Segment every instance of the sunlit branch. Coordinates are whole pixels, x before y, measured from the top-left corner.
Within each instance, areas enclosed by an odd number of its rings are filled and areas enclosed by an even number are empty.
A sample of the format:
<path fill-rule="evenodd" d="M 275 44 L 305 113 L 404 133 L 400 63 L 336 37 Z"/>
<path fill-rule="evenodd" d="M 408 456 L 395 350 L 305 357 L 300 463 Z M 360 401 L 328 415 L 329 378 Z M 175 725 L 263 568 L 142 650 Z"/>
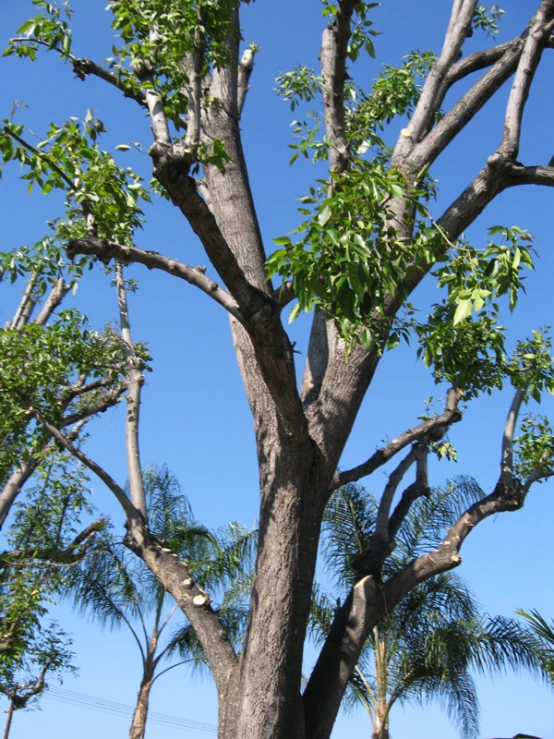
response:
<path fill-rule="evenodd" d="M 461 420 L 461 413 L 457 407 L 462 395 L 460 391 L 452 388 L 448 391 L 445 411 L 441 414 L 423 422 L 397 437 L 386 446 L 379 449 L 365 462 L 353 469 L 337 473 L 333 482 L 333 490 L 345 484 L 356 481 L 370 474 L 390 460 L 394 455 L 411 443 L 430 435 L 434 438 L 440 438 L 445 432 L 449 426 Z"/>
<path fill-rule="evenodd" d="M 66 284 L 64 278 L 58 278 L 55 282 L 44 304 L 34 322 L 37 326 L 44 326 L 57 307 L 58 307 L 71 289 L 71 284 Z"/>
<path fill-rule="evenodd" d="M 163 256 L 156 252 L 146 251 L 104 240 L 93 238 L 87 238 L 71 242 L 68 246 L 68 256 L 72 259 L 78 254 L 94 255 L 104 259 L 115 259 L 127 264 L 135 262 L 142 264 L 150 269 L 158 269 L 186 281 L 200 289 L 221 305 L 233 315 L 242 323 L 242 314 L 237 303 L 232 296 L 204 274 L 204 268 L 187 266 L 177 260 Z"/>
<path fill-rule="evenodd" d="M 525 385 L 516 390 L 507 418 L 503 433 L 501 459 L 501 463 L 500 482 L 505 485 L 511 484 L 513 480 L 513 443 L 514 435 L 520 410 L 526 394 L 529 382 L 528 380 Z"/>
<path fill-rule="evenodd" d="M 347 167 L 349 159 L 348 147 L 346 137 L 344 101 L 344 88 L 347 77 L 346 70 L 346 64 L 348 43 L 351 35 L 351 18 L 356 4 L 355 0 L 340 0 L 332 24 L 324 30 L 320 54 L 321 70 L 323 85 L 323 99 L 326 134 L 330 144 L 330 171 L 341 172 Z"/>
<path fill-rule="evenodd" d="M 120 319 L 121 334 L 127 355 L 126 369 L 127 391 L 126 437 L 127 462 L 131 497 L 134 507 L 141 512 L 145 521 L 147 521 L 147 513 L 139 447 L 139 419 L 141 395 L 141 390 L 144 379 L 141 369 L 141 360 L 137 357 L 131 333 L 126 293 L 121 264 L 119 261 L 116 265 L 116 282 L 117 296 Z"/>
<path fill-rule="evenodd" d="M 505 159 L 513 161 L 517 159 L 520 143 L 522 118 L 525 106 L 535 74 L 547 41 L 550 39 L 554 26 L 554 4 L 549 0 L 543 0 L 532 23 L 520 58 L 506 109 L 504 131 L 502 142 L 498 150 L 499 155 Z"/>

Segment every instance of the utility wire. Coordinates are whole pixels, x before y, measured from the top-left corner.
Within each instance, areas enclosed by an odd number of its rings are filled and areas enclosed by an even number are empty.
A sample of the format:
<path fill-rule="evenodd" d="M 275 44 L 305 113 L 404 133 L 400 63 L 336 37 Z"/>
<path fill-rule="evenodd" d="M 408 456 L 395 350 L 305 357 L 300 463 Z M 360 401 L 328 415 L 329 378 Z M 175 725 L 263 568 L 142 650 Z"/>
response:
<path fill-rule="evenodd" d="M 127 716 L 134 715 L 134 708 L 127 705 L 57 687 L 51 687 L 44 693 L 44 697 L 52 700 L 70 705 L 87 708 L 112 715 Z M 170 727 L 187 729 L 193 731 L 211 734 L 217 734 L 217 729 L 214 725 L 164 714 L 158 712 L 148 711 L 148 721 Z"/>

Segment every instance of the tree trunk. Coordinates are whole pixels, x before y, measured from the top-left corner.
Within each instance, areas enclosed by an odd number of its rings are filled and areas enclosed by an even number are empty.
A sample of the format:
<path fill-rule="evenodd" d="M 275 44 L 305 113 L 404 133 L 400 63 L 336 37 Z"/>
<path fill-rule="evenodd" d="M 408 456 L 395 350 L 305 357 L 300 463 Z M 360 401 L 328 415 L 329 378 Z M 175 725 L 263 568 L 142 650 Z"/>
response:
<path fill-rule="evenodd" d="M 153 668 L 150 660 L 147 660 L 144 671 L 138 695 L 137 702 L 129 734 L 130 739 L 144 739 L 149 705 L 149 697 L 153 679 Z"/>
<path fill-rule="evenodd" d="M 14 705 L 13 700 L 11 700 L 7 712 L 7 718 L 4 735 L 3 739 L 8 739 L 12 722 L 14 710 Z"/>

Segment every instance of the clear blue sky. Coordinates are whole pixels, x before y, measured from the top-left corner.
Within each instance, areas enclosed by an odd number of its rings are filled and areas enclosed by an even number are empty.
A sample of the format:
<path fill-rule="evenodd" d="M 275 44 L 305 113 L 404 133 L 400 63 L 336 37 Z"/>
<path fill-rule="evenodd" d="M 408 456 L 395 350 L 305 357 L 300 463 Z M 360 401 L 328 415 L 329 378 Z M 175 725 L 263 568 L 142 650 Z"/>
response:
<path fill-rule="evenodd" d="M 225 313 L 194 288 L 163 275 L 135 270 L 141 290 L 129 300 L 135 338 L 150 342 L 155 368 L 145 388 L 142 415 L 142 459 L 147 463 L 166 463 L 180 479 L 200 521 L 215 527 L 234 519 L 246 524 L 256 519 L 258 503 L 257 473 L 252 423 L 234 358 Z M 303 195 L 316 173 L 303 161 L 289 167 L 292 113 L 274 93 L 275 77 L 298 62 L 316 67 L 322 26 L 318 0 L 259 0 L 243 10 L 244 37 L 261 45 L 243 120 L 244 143 L 265 243 L 297 225 L 296 197 Z M 552 582 L 554 483 L 534 488 L 524 511 L 488 521 L 473 533 L 463 549 L 463 573 L 488 613 L 512 615 L 517 607 L 538 608 L 544 615 L 554 614 Z M 0 117 L 8 117 L 14 98 L 29 105 L 19 118 L 40 136 L 50 122 L 83 115 L 92 107 L 107 127 L 106 147 L 138 140 L 149 146 L 149 124 L 135 104 L 94 78 L 80 82 L 54 55 L 42 54 L 36 64 L 10 57 L 1 61 Z M 385 357 L 364 405 L 341 464 L 346 468 L 364 460 L 380 441 L 411 426 L 422 411 L 424 398 L 440 394 L 411 350 L 403 348 Z M 552 190 L 529 188 L 510 190 L 495 201 L 468 234 L 478 244 L 490 224 L 518 225 L 534 232 L 541 257 L 516 314 L 505 319 L 514 340 L 553 320 Z M 127 632 L 106 633 L 78 619 L 64 608 L 57 615 L 74 635 L 80 679 L 67 678 L 63 687 L 132 706 L 138 686 L 138 655 Z M 410 49 L 439 50 L 451 3 L 446 0 L 390 0 L 374 12 L 375 27 L 383 34 L 376 40 L 377 60 L 356 65 L 357 81 L 370 83 L 384 63 L 397 64 Z M 483 737 L 512 736 L 519 730 L 554 739 L 554 694 L 531 678 L 510 676 L 491 683 L 480 680 Z M 456 473 L 472 474 L 487 491 L 497 477 L 500 437 L 509 398 L 501 393 L 474 404 L 451 435 L 460 463 L 453 469 L 443 465 L 432 470 L 436 484 Z M 461 136 L 432 170 L 440 186 L 435 216 L 468 184 L 500 140 L 507 87 Z M 74 739 L 114 739 L 125 735 L 129 720 L 43 699 L 42 711 L 15 715 L 11 738 Z M 2 251 L 36 240 L 45 233 L 44 221 L 62 213 L 58 197 L 27 196 L 14 166 L 6 170 L 1 188 Z M 520 159 L 527 164 L 545 164 L 554 152 L 554 52 L 549 52 L 536 79 L 526 113 Z M 172 672 L 155 685 L 151 709 L 197 721 L 216 724 L 216 700 L 210 680 L 192 681 L 186 672 Z M 138 235 L 137 245 L 179 257 L 191 265 L 207 262 L 183 218 L 169 204 L 157 202 L 148 212 L 148 227 Z M 74 0 L 75 53 L 101 61 L 112 53 L 109 20 L 103 4 Z M 126 479 L 122 417 L 121 410 L 109 412 L 96 423 L 88 451 L 121 482 Z M 437 706 L 393 711 L 391 726 L 393 737 L 455 739 L 457 732 Z M 79 288 L 78 302 L 96 327 L 116 318 L 115 296 L 105 281 L 94 275 Z M 522 31 L 536 2 L 505 1 L 502 40 Z M 6 40 L 34 9 L 29 1 L 2 2 L 2 38 Z M 339 719 L 333 736 L 337 739 L 369 737 L 369 720 L 361 713 Z M 121 518 L 108 493 L 95 479 L 91 481 L 97 508 Z M 201 736 L 153 725 L 148 730 L 149 739 Z M 149 177 L 147 156 L 131 153 L 117 155 Z M 424 310 L 436 293 L 433 284 L 423 284 L 416 298 Z M 13 314 L 13 291 L 0 301 L 0 323 Z M 300 348 L 304 347 L 308 320 L 299 320 L 292 328 Z M 475 34 L 470 49 L 489 43 L 483 35 Z M 371 483 L 376 493 L 385 480 L 383 474 Z"/>

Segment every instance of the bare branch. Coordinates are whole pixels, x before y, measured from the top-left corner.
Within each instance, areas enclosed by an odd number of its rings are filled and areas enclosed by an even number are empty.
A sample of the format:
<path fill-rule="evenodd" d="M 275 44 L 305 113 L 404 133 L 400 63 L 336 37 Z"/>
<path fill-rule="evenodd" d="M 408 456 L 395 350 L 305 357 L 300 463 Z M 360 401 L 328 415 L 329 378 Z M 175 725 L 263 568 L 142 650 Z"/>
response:
<path fill-rule="evenodd" d="M 13 319 L 6 327 L 17 330 L 26 325 L 37 302 L 33 298 L 33 292 L 36 281 L 36 274 L 32 274 L 27 283 L 27 285 Z"/>
<path fill-rule="evenodd" d="M 64 278 L 59 278 L 54 284 L 44 304 L 34 322 L 37 325 L 44 326 L 54 311 L 61 303 L 71 289 L 71 285 L 66 284 Z"/>
<path fill-rule="evenodd" d="M 91 237 L 71 242 L 67 247 L 68 256 L 72 259 L 78 254 L 95 255 L 103 259 L 108 259 L 112 258 L 128 264 L 134 262 L 142 264 L 149 269 L 157 269 L 168 273 L 186 281 L 200 289 L 221 305 L 233 315 L 242 322 L 242 315 L 236 302 L 231 295 L 204 274 L 204 269 L 199 267 L 189 267 L 176 260 L 161 255 L 157 252 L 146 251 L 96 238 Z"/>
<path fill-rule="evenodd" d="M 217 690 L 221 695 L 227 687 L 230 671 L 238 665 L 237 657 L 222 624 L 210 604 L 210 597 L 195 581 L 186 563 L 168 549 L 162 547 L 156 538 L 144 527 L 130 532 L 125 539 L 125 544 L 140 557 L 155 575 L 161 584 L 172 596 L 186 615 L 204 650 L 213 675 Z"/>
<path fill-rule="evenodd" d="M 502 444 L 500 482 L 505 486 L 513 484 L 513 439 L 521 406 L 525 398 L 529 382 L 528 380 L 524 386 L 516 390 L 511 406 L 509 410 L 503 434 Z"/>
<path fill-rule="evenodd" d="M 543 50 L 549 42 L 552 31 L 554 11 L 551 0 L 544 0 L 528 27 L 519 38 L 512 41 L 504 53 L 488 72 L 460 99 L 428 135 L 411 150 L 406 144 L 400 144 L 399 152 L 408 151 L 408 166 L 414 171 L 418 171 L 425 165 L 431 164 L 446 147 L 511 75 L 517 70 L 507 109 L 503 141 L 497 153 L 505 160 L 515 161 L 519 145 L 521 119 L 532 81 Z M 410 139 L 417 142 L 417 132 L 412 132 L 413 123 L 409 122 Z"/>
<path fill-rule="evenodd" d="M 494 64 L 502 58 L 506 52 L 510 50 L 513 46 L 519 44 L 520 36 L 516 38 L 486 50 L 475 52 L 452 65 L 446 74 L 442 91 L 443 97 L 452 85 L 473 73 L 482 70 Z"/>
<path fill-rule="evenodd" d="M 130 86 L 126 84 L 124 79 L 111 73 L 105 68 L 88 59 L 75 57 L 71 53 L 68 58 L 73 67 L 73 71 L 79 79 L 84 80 L 89 75 L 95 76 L 107 82 L 121 91 L 127 97 L 133 99 L 145 108 L 146 106 L 144 94 L 140 91 L 136 91 Z M 9 39 L 10 43 L 35 43 L 46 47 L 50 50 L 54 50 L 61 54 L 64 54 L 63 50 L 37 38 L 24 36 Z"/>
<path fill-rule="evenodd" d="M 544 49 L 552 34 L 554 27 L 554 3 L 550 0 L 544 0 L 534 18 L 521 55 L 508 102 L 505 118 L 504 133 L 501 145 L 498 150 L 499 155 L 508 160 L 515 161 L 519 151 L 522 117 L 533 79 Z"/>
<path fill-rule="evenodd" d="M 442 98 L 441 92 L 447 75 L 454 62 L 459 58 L 464 41 L 470 34 L 477 0 L 458 0 L 453 6 L 441 53 L 437 61 L 429 72 L 415 110 L 408 127 L 409 137 L 401 136 L 395 151 L 395 158 L 402 160 L 409 154 L 413 146 L 421 141 L 431 127 L 435 116 L 439 109 Z"/>
<path fill-rule="evenodd" d="M 523 484 L 522 489 L 525 496 L 533 484 L 542 480 L 545 480 L 549 478 L 554 476 L 554 472 L 550 471 L 545 472 L 538 468 L 531 472 Z"/>
<path fill-rule="evenodd" d="M 188 96 L 187 124 L 184 142 L 185 149 L 190 152 L 191 160 L 195 159 L 201 138 L 201 118 L 203 74 L 205 51 L 205 39 L 199 28 L 203 26 L 203 21 L 200 14 L 199 22 L 194 31 L 195 46 L 191 55 L 183 62 L 188 80 L 187 90 Z"/>
<path fill-rule="evenodd" d="M 151 63 L 140 60 L 135 64 L 135 73 L 140 80 L 149 82 L 152 86 L 147 88 L 144 93 L 147 107 L 150 115 L 151 126 L 154 140 L 153 148 L 161 152 L 171 147 L 171 137 L 164 109 L 163 99 L 159 92 L 155 89 L 154 72 Z M 152 44 L 159 38 L 159 34 L 155 28 L 151 28 L 149 34 L 149 39 Z M 145 72 L 138 72 L 140 65 L 147 70 Z"/>
<path fill-rule="evenodd" d="M 331 486 L 335 489 L 345 484 L 356 481 L 370 474 L 390 460 L 395 454 L 409 444 L 428 436 L 437 439 L 442 437 L 449 426 L 461 420 L 461 413 L 457 407 L 462 395 L 461 391 L 452 388 L 448 391 L 445 411 L 441 414 L 421 423 L 397 437 L 386 446 L 379 449 L 364 463 L 350 470 L 337 473 Z"/>
<path fill-rule="evenodd" d="M 408 454 L 399 464 L 391 474 L 380 501 L 375 528 L 375 536 L 380 539 L 388 543 L 389 539 L 389 517 L 393 499 L 397 489 L 400 483 L 411 466 L 418 458 L 420 451 L 415 444 Z"/>
<path fill-rule="evenodd" d="M 524 40 L 520 39 L 518 43 L 514 43 L 505 53 L 462 97 L 425 137 L 413 147 L 409 146 L 412 136 L 411 122 L 407 129 L 411 135 L 404 140 L 409 144 L 400 143 L 395 151 L 395 157 L 400 156 L 406 152 L 407 164 L 410 170 L 418 172 L 426 165 L 432 164 L 456 136 L 474 117 L 478 112 L 508 79 L 516 69 L 524 44 Z"/>
<path fill-rule="evenodd" d="M 125 97 L 135 100 L 141 107 L 147 108 L 146 97 L 143 91 L 134 89 L 126 83 L 125 79 L 111 73 L 103 67 L 88 59 L 71 57 L 71 62 L 75 73 L 79 79 L 84 80 L 89 75 L 95 76 L 113 86 L 121 91 Z"/>
<path fill-rule="evenodd" d="M 344 101 L 344 87 L 347 77 L 346 70 L 347 48 L 351 33 L 351 20 L 356 0 L 339 0 L 337 12 L 331 25 L 324 29 L 320 54 L 326 134 L 331 146 L 329 155 L 331 171 L 340 172 L 347 168 L 349 158 L 348 146 L 346 139 Z"/>
<path fill-rule="evenodd" d="M 418 479 L 404 490 L 400 500 L 396 506 L 390 518 L 389 525 L 389 539 L 392 543 L 395 540 L 399 530 L 410 510 L 412 505 L 418 498 L 429 496 L 430 490 L 426 480 L 424 483 Z"/>
<path fill-rule="evenodd" d="M 144 379 L 141 369 L 141 363 L 136 354 L 131 334 L 126 292 L 123 277 L 121 264 L 119 261 L 116 265 L 116 283 L 118 304 L 120 317 L 121 335 L 127 351 L 127 359 L 126 376 L 128 389 L 127 396 L 126 431 L 126 441 L 127 461 L 131 499 L 136 509 L 140 511 L 145 521 L 147 521 L 147 511 L 140 458 L 139 439 L 139 421 L 141 390 Z"/>

